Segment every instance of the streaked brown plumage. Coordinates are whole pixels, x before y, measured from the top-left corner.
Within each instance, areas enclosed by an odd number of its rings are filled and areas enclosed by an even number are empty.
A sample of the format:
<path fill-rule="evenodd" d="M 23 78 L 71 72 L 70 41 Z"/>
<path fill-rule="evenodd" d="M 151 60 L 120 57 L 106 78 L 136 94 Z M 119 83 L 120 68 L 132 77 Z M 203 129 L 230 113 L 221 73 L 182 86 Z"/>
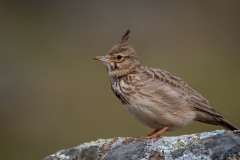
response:
<path fill-rule="evenodd" d="M 129 42 L 129 36 L 130 30 L 128 30 L 122 38 L 120 42 L 113 47 L 106 56 L 99 56 L 93 59 L 102 61 L 106 65 L 110 77 L 111 87 L 116 96 L 120 99 L 128 111 L 138 120 L 144 124 L 156 130 L 148 135 L 149 138 L 157 137 L 166 130 L 173 130 L 187 125 L 194 120 L 210 124 L 220 125 L 227 129 L 236 130 L 237 128 L 228 121 L 219 113 L 210 107 L 209 102 L 197 92 L 188 86 L 188 84 L 178 77 L 166 71 L 159 69 L 143 66 L 139 62 L 136 54 L 132 46 Z"/>

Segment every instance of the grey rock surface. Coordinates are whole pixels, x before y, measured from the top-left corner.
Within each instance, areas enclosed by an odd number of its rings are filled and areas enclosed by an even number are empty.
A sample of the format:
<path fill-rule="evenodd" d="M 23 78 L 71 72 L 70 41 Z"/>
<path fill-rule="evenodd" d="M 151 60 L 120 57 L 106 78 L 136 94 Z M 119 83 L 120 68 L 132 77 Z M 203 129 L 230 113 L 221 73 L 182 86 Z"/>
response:
<path fill-rule="evenodd" d="M 216 130 L 218 131 L 199 133 L 195 134 L 178 136 L 174 137 L 165 137 L 157 139 L 147 140 L 139 138 L 129 138 L 131 137 L 122 138 L 120 137 L 112 139 L 101 139 L 87 143 L 82 144 L 76 147 L 59 151 L 43 159 L 45 160 L 92 160 L 96 159 L 107 160 L 148 160 L 146 159 L 155 160 L 198 160 L 202 159 L 207 160 L 216 159 L 220 160 L 223 159 L 236 160 L 240 160 L 240 131 L 234 131 L 236 132 L 221 130 Z"/>

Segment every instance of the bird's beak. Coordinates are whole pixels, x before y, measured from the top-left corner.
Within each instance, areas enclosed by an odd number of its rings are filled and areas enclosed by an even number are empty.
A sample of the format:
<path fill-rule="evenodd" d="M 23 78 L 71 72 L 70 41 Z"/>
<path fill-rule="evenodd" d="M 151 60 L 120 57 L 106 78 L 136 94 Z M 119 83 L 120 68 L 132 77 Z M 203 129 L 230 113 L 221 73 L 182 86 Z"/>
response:
<path fill-rule="evenodd" d="M 98 56 L 93 58 L 94 60 L 98 60 L 103 62 L 108 63 L 108 61 L 106 57 L 104 56 Z"/>

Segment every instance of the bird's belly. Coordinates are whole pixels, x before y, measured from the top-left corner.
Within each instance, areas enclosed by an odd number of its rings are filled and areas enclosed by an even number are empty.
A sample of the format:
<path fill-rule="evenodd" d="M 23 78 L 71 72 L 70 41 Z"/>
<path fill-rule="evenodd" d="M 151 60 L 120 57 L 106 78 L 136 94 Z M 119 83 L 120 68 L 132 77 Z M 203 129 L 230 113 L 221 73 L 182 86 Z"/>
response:
<path fill-rule="evenodd" d="M 182 107 L 170 106 L 167 104 L 157 102 L 153 102 L 149 100 L 146 99 L 144 100 L 124 105 L 126 108 L 137 120 L 151 128 L 156 129 L 160 129 L 164 127 L 165 126 L 170 126 L 169 130 L 173 130 L 184 126 L 192 122 L 196 115 L 195 114 L 190 108 L 186 107 Z"/>

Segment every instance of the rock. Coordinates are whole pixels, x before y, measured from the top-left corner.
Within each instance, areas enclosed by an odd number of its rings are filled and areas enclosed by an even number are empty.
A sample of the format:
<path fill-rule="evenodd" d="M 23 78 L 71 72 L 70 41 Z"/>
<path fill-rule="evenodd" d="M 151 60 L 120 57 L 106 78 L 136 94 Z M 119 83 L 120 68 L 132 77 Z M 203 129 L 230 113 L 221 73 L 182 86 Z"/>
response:
<path fill-rule="evenodd" d="M 217 131 L 178 136 L 174 137 L 165 137 L 157 139 L 147 140 L 139 138 L 129 138 L 131 137 L 122 138 L 120 137 L 112 139 L 101 139 L 87 143 L 82 144 L 76 147 L 59 151 L 56 153 L 44 158 L 44 160 L 92 160 L 96 159 L 109 160 L 148 160 L 146 159 L 155 160 L 162 160 L 160 159 L 169 160 L 173 159 L 180 160 L 195 160 L 204 159 L 208 160 L 213 159 L 219 159 L 240 160 L 240 130 L 232 132 L 233 131 L 217 130 Z"/>

